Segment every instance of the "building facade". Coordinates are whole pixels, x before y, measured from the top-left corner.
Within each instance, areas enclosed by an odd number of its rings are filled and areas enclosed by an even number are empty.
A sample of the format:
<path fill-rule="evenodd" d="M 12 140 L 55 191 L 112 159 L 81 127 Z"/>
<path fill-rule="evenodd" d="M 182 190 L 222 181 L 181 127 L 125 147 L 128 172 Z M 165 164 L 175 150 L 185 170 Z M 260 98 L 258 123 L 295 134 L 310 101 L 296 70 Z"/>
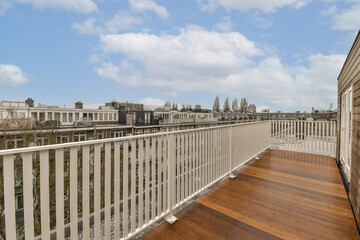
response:
<path fill-rule="evenodd" d="M 360 123 L 359 125 L 360 104 L 360 31 L 359 31 L 345 62 L 338 77 L 338 111 L 337 118 L 338 122 L 337 129 L 337 134 L 338 138 L 337 145 L 337 160 L 341 171 L 348 186 L 350 202 L 351 202 L 358 225 L 360 222 L 360 145 Z"/>

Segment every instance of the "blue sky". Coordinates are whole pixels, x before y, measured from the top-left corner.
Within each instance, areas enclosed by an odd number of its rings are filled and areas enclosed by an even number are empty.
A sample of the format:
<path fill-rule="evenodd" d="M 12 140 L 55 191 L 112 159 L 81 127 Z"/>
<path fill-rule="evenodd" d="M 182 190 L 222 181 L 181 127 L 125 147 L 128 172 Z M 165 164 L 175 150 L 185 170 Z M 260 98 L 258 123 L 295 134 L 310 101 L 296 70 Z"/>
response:
<path fill-rule="evenodd" d="M 75 101 L 82 100 L 89 108 L 115 99 L 119 101 L 139 102 L 147 104 L 162 104 L 166 101 L 211 107 L 215 96 L 219 95 L 221 100 L 246 97 L 249 102 L 261 107 L 265 106 L 273 110 L 292 111 L 297 110 L 326 109 L 332 102 L 336 107 L 337 77 L 358 31 L 360 24 L 360 1 L 310 0 L 187 0 L 180 1 L 146 0 L 0 0 L 0 99 L 22 101 L 31 96 L 38 103 L 72 107 Z"/>

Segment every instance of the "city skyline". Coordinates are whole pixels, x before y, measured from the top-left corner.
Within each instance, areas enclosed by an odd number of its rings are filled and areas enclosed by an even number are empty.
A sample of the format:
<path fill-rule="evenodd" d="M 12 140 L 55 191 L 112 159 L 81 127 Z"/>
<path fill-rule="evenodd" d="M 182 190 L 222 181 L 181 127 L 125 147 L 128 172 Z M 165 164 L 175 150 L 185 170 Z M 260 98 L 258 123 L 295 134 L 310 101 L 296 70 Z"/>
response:
<path fill-rule="evenodd" d="M 88 0 L 68 1 L 48 1 L 21 0 L 15 1 L 0 1 L 0 92 L 1 99 L 22 101 L 28 97 L 49 105 L 70 106 L 78 99 L 90 105 L 99 105 L 112 100 L 136 102 L 152 105 L 161 105 L 168 101 L 189 104 L 198 104 L 211 109 L 214 97 L 219 94 L 222 106 L 227 95 L 231 99 L 244 97 L 259 107 L 266 106 L 272 110 L 293 111 L 297 110 L 310 111 L 312 107 L 326 110 L 331 102 L 336 109 L 337 77 L 348 53 L 359 25 L 360 4 L 355 1 L 262 1 L 246 2 L 213 0 L 177 2 L 142 0 L 118 1 L 94 1 Z"/>

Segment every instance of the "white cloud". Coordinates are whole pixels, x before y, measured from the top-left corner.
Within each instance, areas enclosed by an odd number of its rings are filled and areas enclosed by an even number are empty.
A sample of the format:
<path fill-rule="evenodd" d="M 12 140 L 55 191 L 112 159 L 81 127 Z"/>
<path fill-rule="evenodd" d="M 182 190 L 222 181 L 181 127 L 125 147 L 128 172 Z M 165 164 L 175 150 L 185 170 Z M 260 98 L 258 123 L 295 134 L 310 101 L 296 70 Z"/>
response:
<path fill-rule="evenodd" d="M 140 98 L 139 103 L 146 105 L 157 106 L 163 106 L 165 105 L 165 101 L 161 99 L 157 98 L 148 97 L 146 98 L 141 99 Z"/>
<path fill-rule="evenodd" d="M 327 107 L 330 102 L 336 104 L 337 77 L 345 59 L 346 55 L 330 55 L 314 54 L 303 60 L 301 65 L 290 67 L 283 64 L 275 52 L 267 51 L 266 47 L 249 40 L 242 34 L 235 32 L 218 33 L 193 26 L 180 30 L 178 35 L 165 34 L 158 36 L 153 34 L 139 33 L 113 34 L 102 35 L 100 39 L 104 54 L 120 54 L 125 56 L 126 60 L 118 64 L 108 61 L 95 69 L 99 76 L 124 84 L 132 86 L 150 86 L 164 93 L 175 95 L 179 92 L 211 92 L 215 94 L 225 94 L 236 97 L 243 96 L 254 99 L 263 99 L 279 109 L 288 108 L 304 107 L 309 108 L 313 106 L 318 108 Z"/>
<path fill-rule="evenodd" d="M 254 0 L 198 0 L 203 11 L 213 10 L 220 6 L 224 7 L 228 10 L 239 10 L 244 12 L 248 11 L 252 9 L 258 9 L 264 12 L 275 12 L 277 8 L 280 8 L 286 6 L 291 6 L 297 9 L 302 7 L 312 0 Z"/>
<path fill-rule="evenodd" d="M 0 64 L 0 85 L 5 86 L 15 86 L 15 87 L 22 84 L 25 84 L 28 80 L 24 73 L 22 71 L 18 66 L 9 64 Z"/>
<path fill-rule="evenodd" d="M 257 13 L 256 14 L 252 14 L 247 17 L 247 21 L 253 24 L 254 24 L 254 26 L 265 29 L 268 28 L 272 27 L 274 24 L 272 20 L 263 18 Z"/>
<path fill-rule="evenodd" d="M 130 6 L 133 11 L 137 11 L 141 12 L 146 11 L 151 11 L 155 12 L 158 16 L 159 18 L 166 19 L 169 17 L 169 14 L 165 7 L 162 6 L 157 4 L 155 1 L 151 0 L 130 0 Z"/>
<path fill-rule="evenodd" d="M 77 30 L 79 34 L 99 34 L 103 31 L 102 28 L 95 26 L 96 19 L 94 18 L 88 18 L 90 19 L 86 19 L 83 23 L 74 23 L 72 26 L 73 28 Z"/>
<path fill-rule="evenodd" d="M 261 111 L 266 110 L 270 108 L 266 106 L 258 106 L 260 107 L 256 107 L 256 111 L 259 112 L 263 112 Z"/>
<path fill-rule="evenodd" d="M 234 25 L 230 18 L 230 16 L 225 16 L 227 17 L 223 17 L 219 23 L 215 25 L 214 24 L 214 28 L 220 31 L 226 32 L 230 32 L 232 29 Z"/>
<path fill-rule="evenodd" d="M 332 12 L 333 16 L 332 19 L 333 25 L 333 29 L 342 30 L 359 30 L 360 22 L 360 4 L 358 1 L 354 1 L 354 3 L 350 8 L 339 11 L 334 10 L 334 9 L 330 10 L 330 15 Z"/>
<path fill-rule="evenodd" d="M 15 2 L 19 3 L 30 4 L 35 8 L 41 9 L 48 8 L 59 8 L 68 11 L 73 11 L 81 13 L 90 13 L 98 10 L 97 5 L 91 0 L 15 0 Z"/>
<path fill-rule="evenodd" d="M 0 0 L 0 16 L 4 16 L 6 11 L 12 7 L 12 3 L 8 1 L 4 0 L 6 1 L 2 1 Z"/>
<path fill-rule="evenodd" d="M 118 33 L 118 31 L 123 30 L 127 30 L 131 29 L 136 25 L 142 23 L 141 19 L 130 14 L 126 11 L 121 11 L 114 15 L 115 16 L 109 20 L 101 22 L 96 25 L 96 19 L 94 18 L 90 18 L 81 23 L 75 23 L 71 26 L 77 30 L 79 34 L 97 34 L 97 35 L 109 33 Z"/>
<path fill-rule="evenodd" d="M 105 26 L 107 30 L 107 32 L 113 33 L 117 33 L 119 29 L 120 30 L 128 30 L 134 27 L 134 25 L 142 23 L 142 20 L 139 18 L 132 15 L 125 11 L 120 11 L 122 12 L 117 13 L 113 18 L 105 23 Z"/>

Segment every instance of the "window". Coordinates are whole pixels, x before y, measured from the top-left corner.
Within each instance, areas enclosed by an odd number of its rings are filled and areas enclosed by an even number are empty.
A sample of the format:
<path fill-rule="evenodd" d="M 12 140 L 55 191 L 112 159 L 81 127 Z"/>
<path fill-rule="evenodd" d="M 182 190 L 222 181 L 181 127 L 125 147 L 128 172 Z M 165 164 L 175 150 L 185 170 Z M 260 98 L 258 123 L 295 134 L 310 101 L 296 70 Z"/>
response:
<path fill-rule="evenodd" d="M 94 120 L 97 121 L 98 121 L 98 113 L 94 113 Z"/>
<path fill-rule="evenodd" d="M 104 120 L 107 121 L 108 119 L 108 113 L 105 113 L 104 116 Z"/>
<path fill-rule="evenodd" d="M 55 114 L 55 120 L 60 120 L 60 114 L 61 113 L 57 112 Z"/>
<path fill-rule="evenodd" d="M 123 131 L 118 131 L 120 132 L 115 132 L 115 137 L 122 137 L 123 135 Z"/>
<path fill-rule="evenodd" d="M 62 120 L 62 122 L 67 122 L 67 113 L 63 113 Z"/>
<path fill-rule="evenodd" d="M 69 141 L 69 137 L 67 136 L 62 136 L 61 141 L 62 139 L 62 143 L 70 142 Z"/>
<path fill-rule="evenodd" d="M 89 120 L 92 121 L 93 119 L 93 113 L 89 113 Z"/>
<path fill-rule="evenodd" d="M 40 112 L 39 115 L 39 120 L 41 121 L 45 121 L 45 113 L 44 112 Z"/>
<path fill-rule="evenodd" d="M 68 118 L 69 116 L 68 120 L 69 122 L 73 122 L 73 113 L 69 113 L 69 114 Z"/>
<path fill-rule="evenodd" d="M 37 112 L 32 112 L 31 115 L 32 119 L 37 119 Z"/>
<path fill-rule="evenodd" d="M 109 113 L 109 120 L 112 121 L 112 115 L 113 114 Z"/>
<path fill-rule="evenodd" d="M 141 130 L 135 130 L 135 135 L 139 135 L 143 134 L 143 131 Z"/>
<path fill-rule="evenodd" d="M 132 113 L 133 117 L 133 124 L 137 123 L 136 122 L 136 113 L 134 113 L 136 112 Z"/>
<path fill-rule="evenodd" d="M 100 113 L 99 116 L 99 120 L 102 121 L 103 119 L 103 113 Z"/>
<path fill-rule="evenodd" d="M 98 133 L 97 135 L 97 139 L 102 139 L 103 138 L 103 134 L 102 133 Z"/>
<path fill-rule="evenodd" d="M 114 120 L 117 121 L 117 113 L 114 113 Z"/>
<path fill-rule="evenodd" d="M 79 121 L 79 113 L 75 113 L 75 121 Z"/>

